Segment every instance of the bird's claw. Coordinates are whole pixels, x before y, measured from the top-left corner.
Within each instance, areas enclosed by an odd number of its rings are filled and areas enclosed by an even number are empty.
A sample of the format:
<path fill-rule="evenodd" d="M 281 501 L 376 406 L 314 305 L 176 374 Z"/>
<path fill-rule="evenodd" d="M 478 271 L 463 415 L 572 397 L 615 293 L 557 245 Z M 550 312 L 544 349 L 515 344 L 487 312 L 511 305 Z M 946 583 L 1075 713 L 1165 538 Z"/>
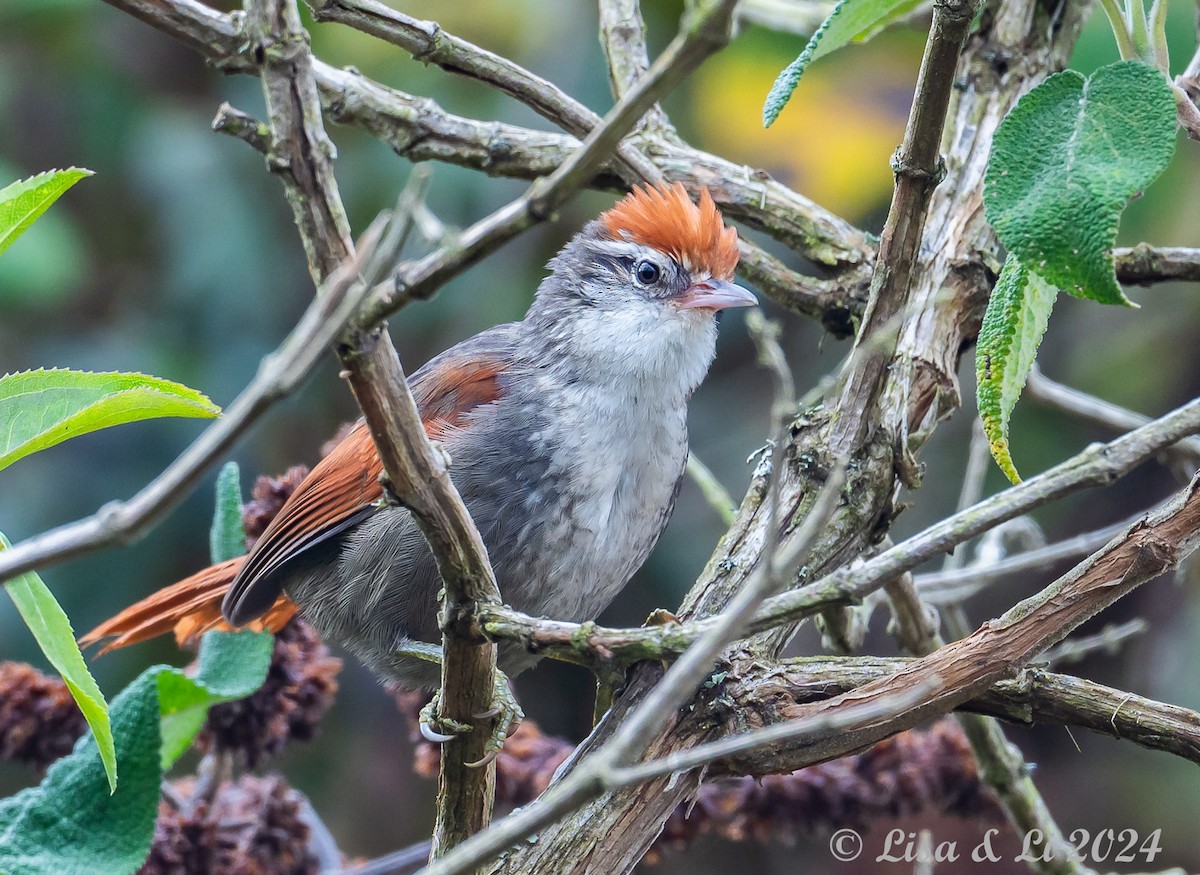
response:
<path fill-rule="evenodd" d="M 421 735 L 428 741 L 435 744 L 443 744 L 462 734 L 470 731 L 470 725 L 439 715 L 440 693 L 435 692 L 433 698 L 421 709 L 419 717 L 419 727 Z M 449 730 L 449 732 L 438 731 L 443 729 Z"/>
<path fill-rule="evenodd" d="M 421 735 L 426 740 L 432 743 L 437 744 L 445 743 L 453 739 L 456 735 L 436 732 L 428 722 L 422 721 L 419 725 Z"/>
<path fill-rule="evenodd" d="M 476 761 L 465 764 L 470 768 L 481 768 L 493 762 L 511 733 L 525 716 L 510 688 L 508 678 L 497 669 L 495 680 L 493 707 L 483 712 L 473 715 L 474 720 L 495 720 L 493 731 L 486 744 L 483 757 Z M 462 734 L 470 731 L 471 726 L 439 714 L 440 695 L 436 693 L 430 702 L 421 710 L 419 727 L 422 736 L 431 743 L 443 744 Z"/>
<path fill-rule="evenodd" d="M 466 763 L 465 766 L 470 769 L 476 769 L 485 767 L 494 761 L 498 757 L 499 749 L 490 750 L 481 758 L 477 761 Z"/>
<path fill-rule="evenodd" d="M 495 675 L 495 682 L 493 696 L 493 707 L 480 715 L 475 715 L 476 719 L 494 719 L 493 731 L 485 747 L 483 756 L 480 760 L 466 765 L 470 768 L 481 768 L 492 762 L 497 756 L 510 734 L 514 732 L 524 718 L 524 714 L 512 691 L 507 676 L 497 668 Z"/>

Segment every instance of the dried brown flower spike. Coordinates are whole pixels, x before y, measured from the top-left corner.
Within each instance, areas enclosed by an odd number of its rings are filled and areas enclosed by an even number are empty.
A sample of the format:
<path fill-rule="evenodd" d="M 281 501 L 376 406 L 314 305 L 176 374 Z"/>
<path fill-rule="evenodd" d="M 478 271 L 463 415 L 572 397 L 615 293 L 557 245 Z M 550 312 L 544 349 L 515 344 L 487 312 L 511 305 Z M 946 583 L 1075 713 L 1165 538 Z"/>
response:
<path fill-rule="evenodd" d="M 244 775 L 235 782 L 222 783 L 211 805 L 201 800 L 193 802 L 194 784 L 190 778 L 176 782 L 160 804 L 150 855 L 138 875 L 312 875 L 320 871 L 319 861 L 310 846 L 311 829 L 304 818 L 304 799 L 279 776 L 259 777 Z"/>
<path fill-rule="evenodd" d="M 313 628 L 298 618 L 288 623 L 276 637 L 273 656 L 265 682 L 260 689 L 247 698 L 217 705 L 210 709 L 205 726 L 197 740 L 197 747 L 202 750 L 218 749 L 237 753 L 248 768 L 254 768 L 265 758 L 276 755 L 293 739 L 307 741 L 315 736 L 320 720 L 331 705 L 337 690 L 337 678 L 343 661 L 332 656 Z"/>
<path fill-rule="evenodd" d="M 43 674 L 30 665 L 14 662 L 0 662 L 0 759 L 28 763 L 41 770 L 69 752 L 87 727 L 83 716 L 73 699 L 66 685 L 61 679 Z"/>

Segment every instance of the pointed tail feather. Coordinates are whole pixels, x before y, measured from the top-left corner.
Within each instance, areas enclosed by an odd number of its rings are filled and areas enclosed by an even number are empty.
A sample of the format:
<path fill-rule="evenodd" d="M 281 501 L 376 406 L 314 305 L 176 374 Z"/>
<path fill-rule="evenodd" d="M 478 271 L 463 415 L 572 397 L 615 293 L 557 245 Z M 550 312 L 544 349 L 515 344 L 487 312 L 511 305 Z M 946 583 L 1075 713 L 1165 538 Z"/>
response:
<path fill-rule="evenodd" d="M 238 557 L 205 569 L 157 592 L 127 608 L 81 637 L 80 644 L 89 645 L 111 638 L 102 649 L 101 653 L 144 641 L 173 631 L 179 644 L 192 642 L 211 629 L 231 629 L 221 614 L 221 602 L 246 557 Z M 267 613 L 245 628 L 278 631 L 297 612 L 296 604 L 281 596 Z"/>

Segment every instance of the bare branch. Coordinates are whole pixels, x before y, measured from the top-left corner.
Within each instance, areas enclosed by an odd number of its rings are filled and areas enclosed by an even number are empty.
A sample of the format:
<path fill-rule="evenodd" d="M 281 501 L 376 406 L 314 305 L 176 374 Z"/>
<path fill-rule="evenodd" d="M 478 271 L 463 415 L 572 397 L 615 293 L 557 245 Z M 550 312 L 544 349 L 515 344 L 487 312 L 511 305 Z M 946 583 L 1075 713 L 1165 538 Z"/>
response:
<path fill-rule="evenodd" d="M 1098 652 L 1114 654 L 1130 639 L 1145 633 L 1150 627 L 1149 622 L 1140 617 L 1118 624 L 1108 624 L 1101 631 L 1091 635 L 1068 638 L 1045 653 L 1045 660 L 1051 667 L 1078 662 Z"/>
<path fill-rule="evenodd" d="M 1111 431 L 1125 431 L 1139 427 L 1150 421 L 1149 417 L 1126 409 L 1112 403 L 1057 382 L 1045 376 L 1036 364 L 1031 371 L 1026 386 L 1026 392 L 1030 398 Z M 1200 464 L 1200 438 L 1188 437 L 1162 451 L 1180 471 L 1184 480 L 1188 479 Z"/>
<path fill-rule="evenodd" d="M 619 99 L 634 86 L 649 67 L 649 55 L 645 39 L 645 27 L 638 0 L 599 0 L 600 40 L 609 73 L 610 88 L 615 98 Z"/>
<path fill-rule="evenodd" d="M 886 582 L 994 526 L 1085 487 L 1108 484 L 1183 437 L 1200 431 L 1200 399 L 1107 444 L 1097 444 L 1043 473 L 995 495 L 932 526 L 858 566 L 840 569 L 796 590 L 766 599 L 748 629 L 757 632 L 816 613 L 829 606 L 855 603 Z M 643 629 L 608 629 L 592 624 L 577 624 L 534 619 L 501 605 L 479 611 L 478 630 L 490 637 L 520 640 L 530 649 L 589 664 L 600 654 L 626 662 L 660 658 L 681 652 L 715 621 L 710 618 Z"/>
<path fill-rule="evenodd" d="M 714 510 L 723 524 L 728 525 L 732 522 L 736 512 L 736 502 L 710 469 L 693 452 L 689 452 L 686 469 L 687 473 L 700 490 L 706 501 Z"/>
<path fill-rule="evenodd" d="M 354 329 L 341 336 L 338 349 L 351 388 L 362 410 L 393 492 L 413 513 L 433 553 L 445 591 L 444 609 L 450 617 L 471 610 L 476 603 L 499 602 L 500 596 L 484 544 L 450 478 L 445 458 L 430 445 L 397 355 L 386 332 L 379 328 Z M 314 277 L 318 279 L 350 250 L 347 222 L 330 163 L 333 149 L 325 134 L 307 38 L 294 0 L 249 0 L 246 29 L 263 61 L 261 73 L 273 136 L 267 164 L 281 175 Z M 451 718 L 472 725 L 472 731 L 451 741 L 442 764 L 434 853 L 485 827 L 491 816 L 494 768 L 471 769 L 465 764 L 483 759 L 490 732 L 489 722 L 470 719 L 490 707 L 495 685 L 495 647 L 467 641 L 448 627 L 443 639 L 441 710 Z"/>
<path fill-rule="evenodd" d="M 931 652 L 942 643 L 938 629 L 937 612 L 922 601 L 921 595 L 915 586 L 912 572 L 906 572 L 883 584 L 883 590 L 886 594 L 892 611 L 892 620 L 889 624 L 889 630 L 904 652 L 921 655 Z"/>
<path fill-rule="evenodd" d="M 1006 557 L 994 563 L 969 565 L 962 568 L 916 575 L 915 582 L 925 599 L 935 605 L 966 600 L 984 587 L 1007 577 L 1047 568 L 1059 562 L 1081 558 L 1102 547 L 1131 524 L 1133 520 L 1126 520 L 1098 530 L 1086 533 L 1035 549 Z"/>
<path fill-rule="evenodd" d="M 946 171 L 939 151 L 961 51 L 980 0 L 942 0 L 934 4 L 934 13 L 904 138 L 892 161 L 895 186 L 876 261 L 869 302 L 848 368 L 839 403 L 840 414 L 830 434 L 831 449 L 835 455 L 846 455 L 859 446 L 873 417 L 886 369 L 894 354 L 899 320 L 905 312 L 933 189 L 943 180 Z"/>
<path fill-rule="evenodd" d="M 1146 285 L 1153 283 L 1173 281 L 1200 281 L 1200 249 L 1183 247 L 1153 247 L 1145 243 L 1129 248 L 1117 248 L 1113 250 L 1117 277 L 1120 283 Z"/>
<path fill-rule="evenodd" d="M 133 544 L 190 495 L 202 478 L 275 403 L 291 394 L 303 382 L 329 346 L 340 336 L 370 289 L 358 278 L 362 259 L 371 253 L 382 229 L 376 224 L 364 234 L 355 258 L 330 276 L 283 343 L 261 361 L 257 374 L 220 416 L 164 471 L 128 501 L 105 504 L 96 514 L 25 540 L 0 553 L 0 581 L 31 570 L 48 567 L 109 546 Z"/>
<path fill-rule="evenodd" d="M 959 708 L 1022 724 L 1068 725 L 1129 741 L 1147 749 L 1166 752 L 1200 765 L 1200 712 L 1156 701 L 1076 677 L 1031 667 L 1021 670 L 1014 678 L 999 680 L 978 697 L 963 704 Z M 783 719 L 772 703 L 821 701 L 892 675 L 914 661 L 908 658 L 856 657 L 851 658 L 805 657 L 782 661 L 779 665 L 738 663 L 732 670 L 739 680 L 721 691 L 733 697 L 727 729 L 731 732 L 745 731 L 745 726 Z M 789 772 L 800 766 L 792 752 L 783 752 L 772 761 L 769 751 L 760 751 L 754 761 L 755 775 Z"/>

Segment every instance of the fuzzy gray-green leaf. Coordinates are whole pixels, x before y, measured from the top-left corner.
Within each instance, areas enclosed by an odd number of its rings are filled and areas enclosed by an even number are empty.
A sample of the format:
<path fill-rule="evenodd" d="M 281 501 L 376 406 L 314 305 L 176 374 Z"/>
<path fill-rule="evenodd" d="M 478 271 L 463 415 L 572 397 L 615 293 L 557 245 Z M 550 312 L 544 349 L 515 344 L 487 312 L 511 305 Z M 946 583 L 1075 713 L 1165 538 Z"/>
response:
<path fill-rule="evenodd" d="M 993 457 L 1012 482 L 1021 482 L 1012 460 L 1008 440 L 1008 427 L 1010 415 L 1031 370 L 1057 294 L 1057 289 L 1010 254 L 989 300 L 977 343 L 977 402 L 980 415 Z"/>
<path fill-rule="evenodd" d="M 813 61 L 855 40 L 874 33 L 887 21 L 914 8 L 914 0 L 841 0 L 810 39 L 804 50 L 777 78 L 765 100 L 763 112 L 764 126 L 769 127 L 776 119 L 791 97 L 808 65 Z"/>
<path fill-rule="evenodd" d="M 996 131 L 986 178 L 985 201 L 987 216 L 1007 249 L 1048 282 L 1069 293 L 1106 303 L 1128 304 L 1115 275 L 1111 251 L 1116 238 L 1120 216 L 1127 202 L 1157 178 L 1171 160 L 1176 136 L 1175 96 L 1161 71 L 1136 61 L 1126 61 L 1100 68 L 1088 78 L 1070 70 L 1052 76 L 1020 100 Z"/>
<path fill-rule="evenodd" d="M 246 544 L 242 513 L 242 499 L 239 481 L 239 468 L 235 462 L 228 462 L 222 469 L 218 477 L 216 492 L 216 507 L 210 533 L 210 559 L 215 564 L 220 563 L 244 554 L 246 550 Z"/>

